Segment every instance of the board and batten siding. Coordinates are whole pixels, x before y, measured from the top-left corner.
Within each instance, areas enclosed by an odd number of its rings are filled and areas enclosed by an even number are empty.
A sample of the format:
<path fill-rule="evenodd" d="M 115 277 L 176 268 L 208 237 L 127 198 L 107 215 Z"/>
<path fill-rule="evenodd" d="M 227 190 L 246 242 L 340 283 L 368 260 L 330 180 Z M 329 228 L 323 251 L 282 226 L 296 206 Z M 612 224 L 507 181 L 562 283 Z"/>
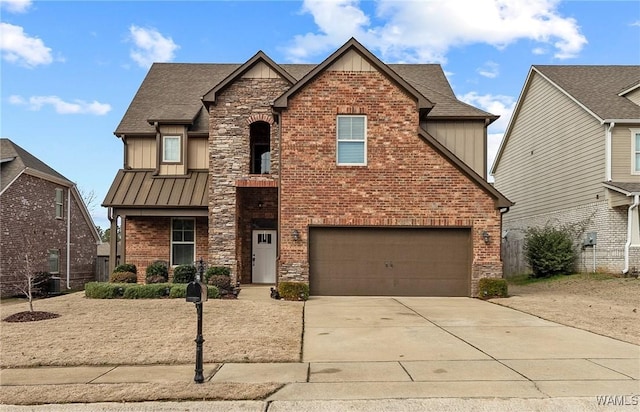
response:
<path fill-rule="evenodd" d="M 157 147 L 155 135 L 152 137 L 126 137 L 126 168 L 137 169 L 155 169 L 157 158 Z"/>
<path fill-rule="evenodd" d="M 157 164 L 158 157 L 156 137 L 126 137 L 126 152 L 127 150 L 126 168 L 135 169 L 155 169 Z M 205 137 L 189 137 L 187 144 L 187 154 L 186 161 L 188 170 L 195 170 L 200 169 L 204 170 L 208 169 L 208 139 Z M 161 165 L 161 174 L 184 174 L 184 165 Z M 175 166 L 180 166 L 180 173 L 177 173 L 179 169 Z"/>
<path fill-rule="evenodd" d="M 484 178 L 487 179 L 486 162 L 486 153 L 484 121 L 437 121 L 429 120 L 422 126 L 426 128 L 427 132 L 448 148 L 451 152 L 468 165 L 477 173 Z"/>
<path fill-rule="evenodd" d="M 613 127 L 611 143 L 612 163 L 612 181 L 617 182 L 640 182 L 640 175 L 632 174 L 633 161 L 632 148 L 633 147 L 632 140 L 634 137 L 631 129 L 640 130 L 640 124 L 634 125 L 625 124 Z"/>
<path fill-rule="evenodd" d="M 187 166 L 189 170 L 208 169 L 208 139 L 205 137 L 189 137 L 188 142 L 188 159 Z"/>
<path fill-rule="evenodd" d="M 495 174 L 495 187 L 516 204 L 505 217 L 505 222 L 529 216 L 567 209 L 604 199 L 605 193 L 602 183 L 605 178 L 605 148 L 604 127 L 592 116 L 538 74 L 533 73 L 530 86 L 522 99 L 521 105 Z"/>

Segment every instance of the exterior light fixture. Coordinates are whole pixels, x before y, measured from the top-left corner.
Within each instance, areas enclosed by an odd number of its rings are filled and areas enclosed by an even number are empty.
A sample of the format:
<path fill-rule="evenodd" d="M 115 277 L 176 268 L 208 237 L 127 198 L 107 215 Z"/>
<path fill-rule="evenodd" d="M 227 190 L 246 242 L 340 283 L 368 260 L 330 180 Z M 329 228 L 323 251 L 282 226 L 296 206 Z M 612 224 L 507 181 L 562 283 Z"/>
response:
<path fill-rule="evenodd" d="M 482 236 L 485 243 L 486 244 L 488 244 L 490 240 L 490 236 L 489 232 L 485 230 L 485 231 L 482 232 Z"/>
<path fill-rule="evenodd" d="M 259 201 L 258 204 L 258 208 L 263 208 L 264 204 L 262 201 Z"/>
<path fill-rule="evenodd" d="M 295 228 L 292 232 L 292 237 L 293 241 L 299 241 L 300 239 L 300 234 L 298 230 L 296 229 Z"/>

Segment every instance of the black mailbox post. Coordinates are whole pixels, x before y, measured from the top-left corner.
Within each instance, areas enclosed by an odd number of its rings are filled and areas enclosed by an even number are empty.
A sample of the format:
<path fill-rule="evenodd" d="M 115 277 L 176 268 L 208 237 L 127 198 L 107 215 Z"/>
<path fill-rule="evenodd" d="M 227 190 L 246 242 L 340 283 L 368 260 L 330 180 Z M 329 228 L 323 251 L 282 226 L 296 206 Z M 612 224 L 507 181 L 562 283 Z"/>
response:
<path fill-rule="evenodd" d="M 197 314 L 197 335 L 195 340 L 196 344 L 196 360 L 194 381 L 197 383 L 203 383 L 204 379 L 203 372 L 203 344 L 204 340 L 202 334 L 202 318 L 203 314 L 202 307 L 202 303 L 208 299 L 208 290 L 206 285 L 200 281 L 204 271 L 204 263 L 201 258 L 198 265 L 198 275 L 196 280 L 189 283 L 186 290 L 186 301 L 195 303 Z"/>

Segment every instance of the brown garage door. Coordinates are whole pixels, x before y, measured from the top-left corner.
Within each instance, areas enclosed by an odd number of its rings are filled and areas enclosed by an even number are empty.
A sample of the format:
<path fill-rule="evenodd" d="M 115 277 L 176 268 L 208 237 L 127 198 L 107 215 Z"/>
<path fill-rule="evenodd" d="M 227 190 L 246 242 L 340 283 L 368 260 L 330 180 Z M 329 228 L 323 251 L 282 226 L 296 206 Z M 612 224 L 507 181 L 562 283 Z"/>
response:
<path fill-rule="evenodd" d="M 309 251 L 310 257 L 310 292 L 314 295 L 407 296 L 469 296 L 472 251 L 470 229 L 408 228 L 338 228 L 318 227 L 310 229 Z"/>

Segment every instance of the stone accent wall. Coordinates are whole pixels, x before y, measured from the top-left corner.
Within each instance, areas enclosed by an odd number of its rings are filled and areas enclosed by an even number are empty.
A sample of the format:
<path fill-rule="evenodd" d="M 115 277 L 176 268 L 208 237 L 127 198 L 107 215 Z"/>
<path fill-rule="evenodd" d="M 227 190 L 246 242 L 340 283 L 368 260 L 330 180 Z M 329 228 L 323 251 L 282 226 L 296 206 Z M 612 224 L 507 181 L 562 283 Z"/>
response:
<path fill-rule="evenodd" d="M 159 260 L 170 262 L 171 250 L 171 217 L 130 217 L 125 218 L 125 227 L 127 239 L 126 244 L 126 263 L 136 264 L 137 269 L 138 283 L 145 283 L 146 269 L 152 263 Z M 208 249 L 208 226 L 206 217 L 196 217 L 196 261 L 201 257 L 206 260 Z M 172 267 L 169 272 L 172 277 Z"/>
<path fill-rule="evenodd" d="M 10 296 L 18 293 L 17 284 L 26 284 L 26 273 L 25 256 L 29 259 L 30 271 L 49 271 L 48 250 L 58 250 L 60 258 L 59 263 L 59 272 L 53 275 L 61 278 L 61 288 L 81 288 L 86 282 L 94 279 L 94 268 L 97 249 L 96 242 L 78 204 L 72 196 L 71 205 L 71 221 L 69 286 L 67 282 L 67 198 L 69 194 L 67 188 L 43 179 L 23 174 L 3 193 L 0 199 L 2 210 L 0 214 L 0 292 L 2 296 Z M 64 198 L 64 216 L 61 220 L 55 217 L 55 188 L 63 188 Z"/>
<path fill-rule="evenodd" d="M 576 271 L 589 272 L 594 271 L 594 252 L 595 254 L 595 267 L 596 271 L 620 273 L 624 266 L 624 247 L 627 237 L 627 207 L 622 207 L 611 209 L 605 199 L 582 206 L 520 219 L 510 219 L 508 213 L 504 216 L 503 227 L 507 234 L 505 242 L 521 242 L 528 227 L 541 227 L 548 223 L 555 227 L 583 222 L 585 223 L 585 232 L 597 232 L 597 244 L 595 248 L 579 249 L 579 254 L 576 266 Z M 630 267 L 637 267 L 640 271 L 640 247 L 631 247 L 630 252 Z M 585 235 L 578 240 L 581 244 Z"/>
<path fill-rule="evenodd" d="M 215 106 L 210 107 L 209 166 L 210 177 L 209 196 L 209 245 L 208 256 L 210 265 L 230 267 L 235 282 L 238 275 L 242 251 L 238 246 L 240 241 L 237 237 L 238 213 L 237 209 L 236 182 L 248 176 L 250 171 L 250 124 L 255 121 L 268 121 L 271 125 L 271 179 L 277 179 L 279 174 L 279 138 L 277 125 L 273 122 L 271 105 L 273 101 L 290 87 L 287 81 L 280 79 L 238 79 L 218 95 Z"/>
<path fill-rule="evenodd" d="M 301 241 L 295 242 L 287 235 L 280 236 L 279 280 L 294 280 L 308 282 L 309 272 L 307 239 L 309 225 L 368 226 L 410 226 L 471 227 L 473 248 L 471 292 L 475 294 L 479 277 L 501 277 L 500 245 L 501 217 L 492 198 L 417 135 L 418 114 L 415 102 L 379 72 L 342 72 L 328 71 L 321 75 L 289 100 L 289 107 L 282 114 L 282 164 L 280 188 L 280 228 L 282 234 L 289 234 L 295 229 L 301 233 Z M 365 114 L 367 118 L 367 167 L 336 166 L 336 118 L 337 114 Z M 486 245 L 481 235 L 486 229 L 492 240 Z"/>

